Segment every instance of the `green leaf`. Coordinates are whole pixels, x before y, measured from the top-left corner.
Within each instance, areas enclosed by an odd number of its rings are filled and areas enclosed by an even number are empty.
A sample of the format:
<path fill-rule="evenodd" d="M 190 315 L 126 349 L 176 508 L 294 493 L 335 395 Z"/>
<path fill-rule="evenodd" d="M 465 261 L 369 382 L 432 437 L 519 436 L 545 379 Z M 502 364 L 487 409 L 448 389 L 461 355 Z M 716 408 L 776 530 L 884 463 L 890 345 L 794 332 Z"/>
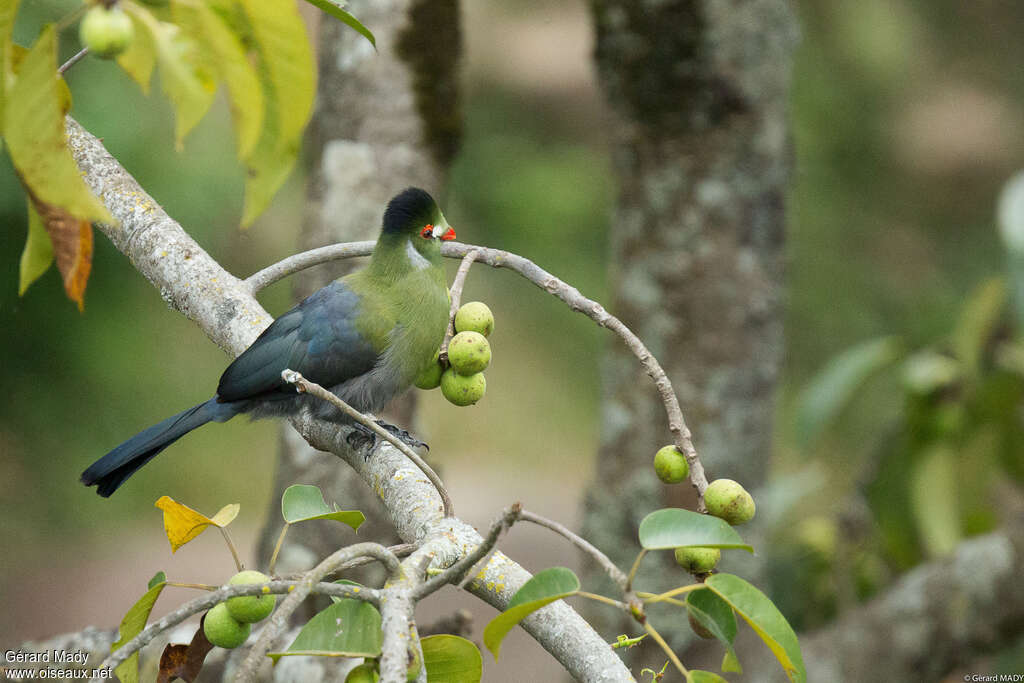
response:
<path fill-rule="evenodd" d="M 54 256 L 52 243 L 41 218 L 31 202 L 27 202 L 28 214 L 28 233 L 25 246 L 21 255 L 19 271 L 19 296 L 23 296 L 29 286 L 45 272 L 53 262 Z"/>
<path fill-rule="evenodd" d="M 686 676 L 687 683 L 728 683 L 728 681 L 717 674 L 708 671 L 700 670 L 690 670 Z"/>
<path fill-rule="evenodd" d="M 482 677 L 482 656 L 476 645 L 467 639 L 452 635 L 435 635 L 422 638 L 421 642 L 428 683 L 438 682 L 443 683 L 478 683 Z"/>
<path fill-rule="evenodd" d="M 509 631 L 523 619 L 533 612 L 557 600 L 573 595 L 579 590 L 580 584 L 575 574 L 567 568 L 557 567 L 541 571 L 525 583 L 510 600 L 506 610 L 490 621 L 484 630 L 484 643 L 497 661 L 502 641 Z"/>
<path fill-rule="evenodd" d="M 184 138 L 206 114 L 212 104 L 216 89 L 216 83 L 210 75 L 194 63 L 198 47 L 191 38 L 183 34 L 175 25 L 157 20 L 149 11 L 131 3 L 124 8 L 156 47 L 157 60 L 160 70 L 161 87 L 175 108 L 175 130 L 176 144 L 180 150 Z"/>
<path fill-rule="evenodd" d="M 737 630 L 735 615 L 731 607 L 724 600 L 708 589 L 701 589 L 690 593 L 687 597 L 687 610 L 690 615 L 716 637 L 726 649 L 726 655 L 731 665 L 736 666 L 730 670 L 741 673 L 742 669 L 739 664 L 733 645 Z"/>
<path fill-rule="evenodd" d="M 147 589 L 151 589 L 158 585 L 166 582 L 166 575 L 164 571 L 159 571 L 151 578 L 147 585 Z"/>
<path fill-rule="evenodd" d="M 156 601 L 166 584 L 163 572 L 159 572 L 151 580 L 147 591 L 129 610 L 120 623 L 118 640 L 111 645 L 111 652 L 115 651 L 126 644 L 143 630 Z M 138 665 L 139 655 L 137 651 L 115 668 L 114 673 L 121 683 L 138 683 Z"/>
<path fill-rule="evenodd" d="M 961 491 L 959 479 L 957 455 L 949 445 L 939 442 L 922 453 L 911 473 L 910 490 L 911 507 L 923 545 L 930 556 L 940 556 L 952 551 L 962 537 L 962 526 L 957 502 Z"/>
<path fill-rule="evenodd" d="M 7 93 L 3 132 L 11 159 L 20 177 L 39 202 L 59 207 L 76 218 L 91 221 L 115 222 L 103 205 L 91 192 L 82 179 L 79 169 L 67 147 L 64 118 L 68 105 L 66 87 L 56 73 L 56 36 L 53 26 L 47 26 L 22 61 L 16 78 Z"/>
<path fill-rule="evenodd" d="M 148 94 L 157 57 L 155 44 L 152 36 L 146 24 L 142 22 L 137 15 L 142 12 L 149 13 L 146 9 L 129 0 L 120 0 L 123 8 L 133 7 L 127 13 L 133 25 L 133 38 L 123 53 L 118 56 L 116 60 L 119 66 L 134 80 L 138 83 L 143 93 Z M 152 21 L 157 22 L 154 17 Z"/>
<path fill-rule="evenodd" d="M 7 85 L 12 74 L 12 31 L 20 0 L 3 0 L 0 4 L 0 131 L 2 126 Z"/>
<path fill-rule="evenodd" d="M 236 131 L 239 158 L 244 161 L 251 155 L 260 136 L 265 112 L 264 100 L 260 80 L 239 37 L 235 34 L 223 17 L 212 10 L 203 2 L 186 2 L 179 0 L 174 5 L 175 19 L 190 35 L 194 36 L 204 50 L 209 61 L 215 65 L 220 78 L 225 83 Z"/>
<path fill-rule="evenodd" d="M 790 680 L 796 683 L 805 683 L 807 676 L 796 634 L 778 609 L 769 598 L 751 584 L 733 574 L 719 573 L 708 578 L 705 583 L 706 587 L 714 592 L 733 608 L 754 630 L 768 646 L 779 661 Z"/>
<path fill-rule="evenodd" d="M 287 488 L 282 497 L 282 514 L 286 522 L 291 523 L 317 519 L 330 519 L 346 524 L 356 531 L 365 520 L 365 516 L 359 511 L 350 511 L 340 510 L 335 503 L 331 508 L 326 503 L 319 487 L 310 485 L 294 485 Z"/>
<path fill-rule="evenodd" d="M 294 166 L 300 150 L 302 134 L 311 114 L 316 87 L 314 62 L 305 29 L 294 2 L 287 0 L 241 0 L 258 58 L 257 68 L 264 95 L 265 115 L 260 138 L 247 161 L 248 170 L 242 226 L 247 227 L 263 212 Z"/>
<path fill-rule="evenodd" d="M 381 653 L 381 616 L 377 609 L 367 602 L 351 599 L 343 599 L 315 615 L 301 630 L 286 652 L 267 653 L 275 662 L 282 656 L 312 655 L 317 656 L 374 657 Z"/>
<path fill-rule="evenodd" d="M 753 553 L 753 548 L 744 542 L 737 532 L 726 522 L 720 518 L 683 509 L 667 508 L 652 512 L 643 519 L 639 528 L 639 541 L 642 547 L 649 550 L 667 549 L 688 546 L 727 548 L 739 548 Z"/>
<path fill-rule="evenodd" d="M 372 32 L 368 29 L 357 19 L 344 9 L 344 4 L 335 0 L 308 0 L 306 1 L 328 14 L 343 22 L 363 36 L 376 48 L 375 38 Z"/>
<path fill-rule="evenodd" d="M 964 306 L 953 332 L 952 345 L 955 353 L 970 374 L 976 374 L 980 366 L 983 351 L 996 329 L 1006 304 L 1007 295 L 1006 286 L 1001 277 L 992 277 L 976 288 Z"/>
<path fill-rule="evenodd" d="M 798 444 L 801 448 L 806 448 L 836 420 L 860 388 L 876 373 L 900 358 L 902 345 L 897 337 L 884 337 L 867 341 L 848 349 L 832 359 L 808 384 L 800 393 L 796 414 L 796 433 Z"/>

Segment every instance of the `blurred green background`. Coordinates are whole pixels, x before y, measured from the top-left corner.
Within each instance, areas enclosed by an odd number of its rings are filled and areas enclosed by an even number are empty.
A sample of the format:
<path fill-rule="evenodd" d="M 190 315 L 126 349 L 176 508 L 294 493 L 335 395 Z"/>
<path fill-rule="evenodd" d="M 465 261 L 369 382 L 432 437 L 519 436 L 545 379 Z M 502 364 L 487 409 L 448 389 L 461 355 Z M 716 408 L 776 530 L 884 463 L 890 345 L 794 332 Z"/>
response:
<path fill-rule="evenodd" d="M 853 467 L 876 445 L 877 427 L 898 421 L 904 403 L 899 391 L 878 390 L 853 405 L 843 424 L 811 452 L 797 447 L 792 426 L 799 391 L 826 362 L 854 343 L 880 335 L 899 334 L 910 349 L 947 336 L 968 294 L 983 280 L 1002 271 L 1004 255 L 993 223 L 1001 183 L 1024 164 L 1024 5 L 990 0 L 968 3 L 939 0 L 821 0 L 797 3 L 804 37 L 795 61 L 792 109 L 796 162 L 789 204 L 787 350 L 776 437 L 775 470 L 786 474 L 816 461 L 834 501 L 855 487 Z M 238 532 L 245 553 L 266 512 L 278 425 L 238 420 L 190 435 L 106 502 L 76 482 L 82 468 L 137 430 L 208 397 L 228 359 L 164 301 L 99 234 L 84 315 L 64 298 L 58 275 L 51 271 L 18 299 L 16 270 L 26 231 L 24 199 L 6 157 L 0 171 L 0 210 L 4 223 L 0 281 L 4 400 L 0 405 L 1 599 L 9 607 L 0 626 L 0 642 L 11 644 L 92 623 L 112 626 L 133 598 L 97 601 L 96 596 L 141 585 L 159 568 L 182 579 L 210 581 L 230 572 L 230 559 L 212 538 L 171 558 L 153 501 L 164 493 L 210 514 L 228 501 L 243 503 Z M 607 300 L 607 236 L 614 191 L 608 156 L 609 119 L 589 62 L 592 39 L 584 2 L 464 2 L 466 128 L 463 149 L 453 170 L 445 210 L 461 239 L 522 253 L 598 300 Z M 591 323 L 513 275 L 477 267 L 470 274 L 467 297 L 488 301 L 498 318 L 487 398 L 473 409 L 456 410 L 435 392 L 423 397 L 422 428 L 466 517 L 481 525 L 512 499 L 573 524 L 597 445 L 598 356 L 609 339 Z M 69 73 L 75 115 L 214 257 L 242 277 L 295 251 L 302 210 L 302 178 L 293 178 L 266 215 L 249 232 L 240 232 L 242 169 L 235 161 L 227 109 L 221 101 L 178 153 L 173 149 L 171 111 L 157 89 L 147 97 L 110 63 L 87 58 Z M 37 0 L 20 11 L 15 40 L 28 45 L 42 24 L 66 16 L 75 3 Z M 796 594 L 779 600 L 800 627 L 820 624 L 835 606 L 826 599 L 822 612 Z M 273 315 L 289 307 L 289 286 L 282 282 L 260 297 Z M 879 550 L 872 591 L 904 567 Z M 43 605 L 34 590 L 63 584 L 73 594 Z M 65 56 L 79 49 L 73 29 L 61 39 Z"/>

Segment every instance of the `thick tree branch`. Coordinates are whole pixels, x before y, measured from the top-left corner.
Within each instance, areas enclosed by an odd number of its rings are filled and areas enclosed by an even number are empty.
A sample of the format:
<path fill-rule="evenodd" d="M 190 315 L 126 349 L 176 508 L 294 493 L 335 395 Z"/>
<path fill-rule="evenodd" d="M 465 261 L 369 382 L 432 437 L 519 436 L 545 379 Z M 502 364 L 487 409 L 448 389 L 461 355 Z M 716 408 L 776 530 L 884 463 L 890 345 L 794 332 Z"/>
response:
<path fill-rule="evenodd" d="M 272 320 L 252 296 L 250 287 L 225 271 L 174 222 L 109 154 L 95 137 L 68 119 L 69 144 L 89 186 L 98 194 L 121 225 L 99 227 L 174 307 L 192 320 L 217 344 L 235 356 L 246 348 Z M 418 543 L 424 553 L 432 553 L 436 567 L 448 567 L 484 541 L 470 525 L 455 518 L 443 518 L 440 501 L 432 486 L 420 477 L 409 476 L 408 460 L 389 444 L 381 443 L 370 460 L 355 456 L 345 441 L 345 431 L 334 424 L 302 416 L 290 421 L 309 444 L 345 459 L 382 499 L 400 536 L 406 541 Z M 578 680 L 597 681 L 633 680 L 627 669 L 599 635 L 569 606 L 558 602 L 530 616 L 523 627 Z M 467 588 L 501 610 L 514 593 L 530 578 L 530 573 L 502 554 L 497 552 Z"/>

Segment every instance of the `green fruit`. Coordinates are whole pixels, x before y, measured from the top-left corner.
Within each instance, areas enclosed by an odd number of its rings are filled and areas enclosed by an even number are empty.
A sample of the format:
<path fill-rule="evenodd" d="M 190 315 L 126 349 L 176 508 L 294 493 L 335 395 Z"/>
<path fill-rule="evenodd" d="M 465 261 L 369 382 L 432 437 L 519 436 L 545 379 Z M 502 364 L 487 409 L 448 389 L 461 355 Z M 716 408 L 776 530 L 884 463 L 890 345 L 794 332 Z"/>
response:
<path fill-rule="evenodd" d="M 80 40 L 90 53 L 105 58 L 115 57 L 123 52 L 131 43 L 133 36 L 133 27 L 132 22 L 128 15 L 119 7 L 108 8 L 101 5 L 97 5 L 88 10 L 79 27 Z"/>
<path fill-rule="evenodd" d="M 244 596 L 229 598 L 225 603 L 232 618 L 239 622 L 250 623 L 259 621 L 270 615 L 276 605 L 276 594 L 267 594 L 260 596 Z M 255 584 L 270 582 L 270 577 L 257 571 L 249 570 L 237 573 L 229 580 L 228 585 Z"/>
<path fill-rule="evenodd" d="M 373 665 L 369 663 L 363 663 L 349 671 L 345 679 L 345 683 L 376 683 L 379 679 L 379 675 Z"/>
<path fill-rule="evenodd" d="M 488 306 L 482 302 L 474 301 L 462 305 L 456 313 L 454 323 L 456 332 L 473 331 L 486 337 L 492 333 L 494 328 L 494 317 Z"/>
<path fill-rule="evenodd" d="M 457 333 L 450 341 L 448 348 L 448 359 L 451 366 L 458 374 L 468 376 L 481 372 L 488 367 L 491 357 L 491 350 L 487 340 L 481 333 L 470 331 Z"/>
<path fill-rule="evenodd" d="M 750 494 L 736 481 L 729 479 L 719 479 L 712 482 L 705 491 L 704 498 L 709 513 L 726 521 L 732 525 L 738 525 L 749 521 L 755 516 L 755 503 Z"/>
<path fill-rule="evenodd" d="M 245 642 L 251 632 L 251 623 L 240 623 L 231 616 L 225 603 L 219 603 L 207 613 L 203 621 L 204 634 L 211 644 L 227 649 L 233 649 Z"/>
<path fill-rule="evenodd" d="M 439 352 L 435 351 L 433 358 L 430 364 L 419 374 L 414 382 L 415 387 L 425 390 L 430 390 L 440 386 L 441 376 L 444 369 L 439 362 Z"/>
<path fill-rule="evenodd" d="M 689 465 L 684 456 L 674 445 L 667 445 L 658 450 L 654 458 L 654 469 L 659 479 L 663 482 L 669 484 L 675 484 L 684 481 L 689 473 Z"/>
<path fill-rule="evenodd" d="M 486 389 L 486 381 L 483 373 L 478 373 L 468 376 L 460 375 L 450 368 L 443 373 L 441 380 L 441 387 L 442 393 L 449 402 L 459 406 L 467 406 L 475 403 L 483 397 Z"/>
<path fill-rule="evenodd" d="M 680 547 L 675 549 L 674 553 L 677 564 L 688 571 L 694 574 L 705 574 L 711 571 L 717 564 L 721 557 L 721 552 L 719 548 L 697 547 Z"/>

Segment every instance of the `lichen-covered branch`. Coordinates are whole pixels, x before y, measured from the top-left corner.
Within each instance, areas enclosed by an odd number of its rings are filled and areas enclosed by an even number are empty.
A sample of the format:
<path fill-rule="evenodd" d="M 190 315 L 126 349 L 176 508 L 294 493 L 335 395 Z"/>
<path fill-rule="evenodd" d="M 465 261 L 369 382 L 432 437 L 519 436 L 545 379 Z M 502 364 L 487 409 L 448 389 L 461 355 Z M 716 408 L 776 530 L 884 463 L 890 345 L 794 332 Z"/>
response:
<path fill-rule="evenodd" d="M 235 356 L 247 347 L 272 320 L 252 296 L 250 287 L 225 271 L 154 202 L 92 135 L 69 119 L 69 142 L 87 183 L 102 199 L 121 225 L 99 227 L 176 309 L 183 313 L 217 344 Z M 484 541 L 471 526 L 455 518 L 443 518 L 441 501 L 429 481 L 415 475 L 406 458 L 389 444 L 381 443 L 370 460 L 355 456 L 345 441 L 345 431 L 334 424 L 300 415 L 290 422 L 313 447 L 335 454 L 348 462 L 381 498 L 398 532 L 406 542 L 416 543 L 434 558 L 435 566 L 446 568 Z M 577 679 L 592 681 L 620 681 L 633 679 L 617 655 L 583 619 L 566 604 L 554 604 L 525 620 L 524 628 Z M 500 610 L 531 575 L 502 554 L 497 552 L 466 588 Z"/>
<path fill-rule="evenodd" d="M 206 593 L 185 603 L 175 610 L 149 625 L 135 637 L 113 652 L 103 661 L 99 668 L 115 668 L 163 632 L 192 616 L 210 609 L 229 598 L 248 595 L 281 594 L 291 593 L 299 586 L 304 586 L 306 596 L 312 593 L 363 600 L 375 604 L 379 603 L 380 594 L 377 590 L 316 581 L 293 581 L 275 580 L 262 584 L 244 584 L 225 586 Z"/>

